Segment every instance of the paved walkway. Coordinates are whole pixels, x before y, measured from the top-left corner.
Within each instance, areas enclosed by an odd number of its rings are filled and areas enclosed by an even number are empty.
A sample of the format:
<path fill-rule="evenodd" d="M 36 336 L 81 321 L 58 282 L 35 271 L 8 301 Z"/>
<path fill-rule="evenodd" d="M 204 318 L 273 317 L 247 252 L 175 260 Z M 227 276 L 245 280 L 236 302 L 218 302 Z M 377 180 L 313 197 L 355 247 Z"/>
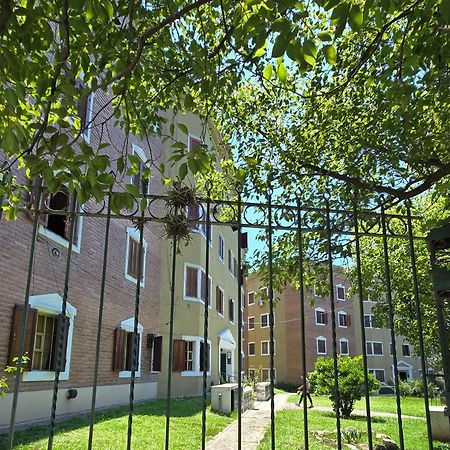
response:
<path fill-rule="evenodd" d="M 255 402 L 254 408 L 243 413 L 242 416 L 242 450 L 255 450 L 263 437 L 266 427 L 270 425 L 271 416 L 270 405 L 270 400 L 263 402 Z M 237 419 L 207 443 L 206 450 L 232 450 L 237 449 L 237 434 L 238 428 Z M 275 394 L 275 411 L 285 409 L 288 399 L 291 394 Z"/>
<path fill-rule="evenodd" d="M 393 418 L 397 418 L 397 414 L 393 413 L 379 412 L 375 411 L 371 411 L 371 417 L 380 417 Z M 320 406 L 315 406 L 312 410 L 327 412 L 333 412 L 332 407 Z M 284 409 L 303 409 L 303 405 L 299 407 L 296 403 L 287 403 Z M 406 415 L 402 414 L 402 419 L 410 419 L 425 420 L 425 417 L 413 416 Z M 366 416 L 366 410 L 353 410 L 352 415 L 357 416 Z"/>

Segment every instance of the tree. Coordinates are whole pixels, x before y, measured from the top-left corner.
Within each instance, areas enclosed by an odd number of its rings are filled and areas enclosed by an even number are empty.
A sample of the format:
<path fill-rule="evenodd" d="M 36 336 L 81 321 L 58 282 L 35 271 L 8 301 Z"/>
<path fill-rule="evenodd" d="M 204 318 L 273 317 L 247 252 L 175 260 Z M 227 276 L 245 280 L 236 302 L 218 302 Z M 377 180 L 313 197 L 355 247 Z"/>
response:
<path fill-rule="evenodd" d="M 315 370 L 309 374 L 310 383 L 315 392 L 320 395 L 326 395 L 331 399 L 334 411 L 338 410 L 342 418 L 349 418 L 353 410 L 355 401 L 360 400 L 363 394 L 364 378 L 364 371 L 361 356 L 354 357 L 346 356 L 338 356 L 338 373 L 334 374 L 334 362 L 333 358 L 317 358 L 315 365 Z M 368 379 L 369 383 L 368 387 L 369 391 L 379 389 L 380 384 L 372 374 L 368 374 Z M 336 376 L 339 384 L 339 402 L 335 394 L 335 382 Z"/>

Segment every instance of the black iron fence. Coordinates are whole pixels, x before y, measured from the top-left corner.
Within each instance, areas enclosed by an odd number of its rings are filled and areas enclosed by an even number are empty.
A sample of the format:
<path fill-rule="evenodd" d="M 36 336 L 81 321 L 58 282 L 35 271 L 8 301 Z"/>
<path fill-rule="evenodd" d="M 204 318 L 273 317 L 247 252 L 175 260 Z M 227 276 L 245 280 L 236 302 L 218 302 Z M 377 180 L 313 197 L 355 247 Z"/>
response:
<path fill-rule="evenodd" d="M 411 273 L 413 284 L 413 294 L 418 324 L 418 337 L 429 449 L 433 448 L 432 444 L 429 399 L 427 388 L 427 364 L 423 333 L 422 315 L 416 267 L 415 245 L 425 237 L 414 235 L 413 223 L 421 218 L 411 216 L 410 204 L 405 204 L 405 215 L 390 212 L 382 205 L 371 210 L 359 209 L 357 202 L 351 210 L 338 208 L 329 196 L 322 199 L 320 207 L 303 204 L 300 195 L 292 204 L 280 205 L 272 201 L 272 193 L 268 191 L 265 203 L 244 201 L 238 191 L 234 200 L 217 200 L 206 197 L 196 199 L 204 213 L 190 222 L 206 225 L 207 242 L 212 225 L 233 227 L 240 249 L 245 230 L 253 228 L 263 230 L 267 235 L 268 291 L 270 340 L 271 444 L 275 450 L 277 441 L 275 421 L 274 386 L 274 276 L 273 257 L 274 235 L 279 232 L 296 233 L 299 295 L 298 300 L 301 308 L 300 327 L 301 342 L 300 348 L 303 376 L 307 378 L 305 339 L 305 316 L 306 290 L 304 277 L 305 265 L 305 234 L 316 233 L 322 237 L 326 250 L 332 335 L 332 351 L 335 375 L 335 398 L 340 399 L 336 321 L 336 301 L 334 291 L 335 251 L 336 241 L 342 246 L 342 238 L 351 237 L 347 244 L 354 248 L 354 261 L 357 277 L 356 296 L 359 304 L 362 352 L 366 387 L 369 385 L 364 316 L 364 292 L 361 255 L 361 238 L 368 236 L 379 238 L 383 242 L 385 286 L 392 345 L 392 359 L 397 409 L 399 444 L 401 449 L 405 449 L 399 383 L 398 358 L 396 351 L 396 334 L 390 270 L 389 238 L 402 239 L 409 243 L 410 261 L 405 261 L 405 271 Z M 82 216 L 104 219 L 103 261 L 99 302 L 89 434 L 87 448 L 92 449 L 95 427 L 96 401 L 102 337 L 102 325 L 110 241 L 110 224 L 112 219 L 130 221 L 140 230 L 138 276 L 142 273 L 143 230 L 146 223 L 166 224 L 168 220 L 168 197 L 160 195 L 146 195 L 147 207 L 140 211 L 141 202 L 137 200 L 134 210 L 124 210 L 117 214 L 111 212 L 111 203 L 107 197 L 101 204 L 88 203 L 77 209 L 75 196 L 67 207 L 61 210 L 50 209 L 46 202 L 43 188 L 38 189 L 39 194 L 35 195 L 30 210 L 34 216 L 28 265 L 17 367 L 13 390 L 8 449 L 13 449 L 22 363 L 22 358 L 25 353 L 25 340 L 35 252 L 40 216 L 44 214 L 63 215 L 69 219 L 68 248 L 63 291 L 62 314 L 66 312 L 75 230 L 75 217 Z M 169 335 L 165 448 L 170 448 L 172 377 L 175 298 L 175 292 L 180 281 L 176 278 L 179 240 L 179 235 L 173 234 L 172 239 Z M 129 389 L 129 404 L 127 448 L 132 449 L 134 396 L 138 349 L 138 326 L 140 311 L 141 283 L 137 281 L 135 291 L 134 328 L 132 350 L 133 361 Z M 244 381 L 244 370 L 242 358 L 242 335 L 243 313 L 242 285 L 244 277 L 242 256 L 239 250 L 237 257 L 237 342 L 238 364 L 236 377 L 238 385 L 238 404 L 242 405 L 242 388 Z M 52 449 L 58 400 L 65 321 L 61 321 L 56 362 L 48 441 L 48 448 Z M 200 444 L 203 450 L 206 444 L 208 368 L 203 364 L 203 386 L 202 439 Z M 365 389 L 368 443 L 370 450 L 374 447 L 369 391 Z M 204 304 L 203 342 L 208 343 L 210 285 L 206 282 L 206 300 Z M 304 446 L 308 450 L 308 409 L 305 401 L 303 407 Z M 337 447 L 342 448 L 340 412 L 336 409 Z M 210 247 L 206 244 L 204 260 L 207 281 L 210 273 Z M 242 412 L 239 406 L 237 445 L 240 450 L 242 438 Z M 176 205 L 171 215 L 186 216 L 184 205 Z M 203 359 L 207 360 L 207 345 L 203 345 Z M 449 391 L 450 381 L 446 370 L 446 391 Z"/>

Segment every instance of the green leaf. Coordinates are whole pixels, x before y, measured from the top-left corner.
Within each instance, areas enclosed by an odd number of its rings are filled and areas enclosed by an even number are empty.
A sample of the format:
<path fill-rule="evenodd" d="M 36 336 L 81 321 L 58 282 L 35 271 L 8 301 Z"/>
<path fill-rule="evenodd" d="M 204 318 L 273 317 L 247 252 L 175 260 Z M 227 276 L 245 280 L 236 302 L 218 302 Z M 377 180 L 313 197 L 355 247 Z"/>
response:
<path fill-rule="evenodd" d="M 263 56 L 265 54 L 266 50 L 264 47 L 262 47 L 258 49 L 254 52 L 253 57 L 257 58 Z"/>
<path fill-rule="evenodd" d="M 325 45 L 323 48 L 324 53 L 326 60 L 328 64 L 332 65 L 336 64 L 337 56 L 337 52 L 334 46 L 332 45 Z"/>
<path fill-rule="evenodd" d="M 178 127 L 185 135 L 188 135 L 189 133 L 187 126 L 182 123 L 180 123 L 179 122 Z"/>
<path fill-rule="evenodd" d="M 113 17 L 114 13 L 114 9 L 112 4 L 107 0 L 103 0 L 103 5 L 107 13 L 109 18 L 111 19 Z"/>
<path fill-rule="evenodd" d="M 302 46 L 300 41 L 298 40 L 291 40 L 288 45 L 287 50 L 287 54 L 290 59 L 294 61 L 301 61 L 302 57 Z"/>
<path fill-rule="evenodd" d="M 132 184 L 127 184 L 126 187 L 127 192 L 134 196 L 135 197 L 139 197 L 140 195 L 139 189 L 138 189 L 136 185 Z"/>
<path fill-rule="evenodd" d="M 98 175 L 97 180 L 100 184 L 104 184 L 109 186 L 113 185 L 115 180 L 113 175 L 108 173 L 102 173 Z"/>
<path fill-rule="evenodd" d="M 358 31 L 360 30 L 363 23 L 363 13 L 359 5 L 352 5 L 349 15 L 349 24 L 353 31 Z"/>
<path fill-rule="evenodd" d="M 287 70 L 286 66 L 282 63 L 280 63 L 277 69 L 277 76 L 280 81 L 284 83 L 287 79 Z"/>
<path fill-rule="evenodd" d="M 317 48 L 315 44 L 312 40 L 308 39 L 304 41 L 303 46 L 303 57 L 304 59 L 309 65 L 314 66 L 316 62 L 317 52 Z"/>
<path fill-rule="evenodd" d="M 184 163 L 180 165 L 179 172 L 179 177 L 182 181 L 185 178 L 188 172 L 188 168 L 186 163 Z"/>
<path fill-rule="evenodd" d="M 184 101 L 184 105 L 186 109 L 191 110 L 193 110 L 192 109 L 194 105 L 193 99 L 192 95 L 188 93 L 188 94 L 185 95 Z"/>
<path fill-rule="evenodd" d="M 263 72 L 263 76 L 266 80 L 270 80 L 272 78 L 273 74 L 273 67 L 270 63 L 266 65 Z"/>
<path fill-rule="evenodd" d="M 327 32 L 321 32 L 319 33 L 318 34 L 318 38 L 322 41 L 324 42 L 328 41 L 332 41 L 332 36 Z"/>
<path fill-rule="evenodd" d="M 450 23 L 450 0 L 442 0 L 442 1 L 439 6 L 439 12 L 444 21 L 448 24 Z"/>
<path fill-rule="evenodd" d="M 288 43 L 287 38 L 286 40 L 285 36 L 280 34 L 275 41 L 272 51 L 272 57 L 275 58 L 281 57 L 285 53 Z"/>
<path fill-rule="evenodd" d="M 93 2 L 93 0 L 87 0 L 86 3 L 86 16 L 89 22 L 91 20 L 95 17 L 95 10 Z"/>

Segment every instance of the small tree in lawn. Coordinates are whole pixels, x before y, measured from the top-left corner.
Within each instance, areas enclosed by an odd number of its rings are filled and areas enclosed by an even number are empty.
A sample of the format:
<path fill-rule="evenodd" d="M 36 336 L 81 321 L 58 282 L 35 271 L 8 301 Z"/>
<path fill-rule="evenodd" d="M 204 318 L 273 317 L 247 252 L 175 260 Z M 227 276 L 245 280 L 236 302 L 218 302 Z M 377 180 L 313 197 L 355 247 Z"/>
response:
<path fill-rule="evenodd" d="M 332 402 L 334 411 L 337 411 L 338 406 L 340 414 L 343 418 L 349 418 L 354 407 L 355 401 L 360 400 L 363 394 L 364 376 L 364 371 L 362 361 L 362 356 L 353 357 L 347 356 L 338 356 L 338 374 L 339 396 L 339 406 L 335 395 L 335 384 L 334 363 L 333 358 L 318 358 L 315 364 L 315 371 L 309 374 L 311 387 L 320 395 L 328 395 Z M 368 374 L 369 392 L 379 388 L 380 384 L 372 374 Z"/>

